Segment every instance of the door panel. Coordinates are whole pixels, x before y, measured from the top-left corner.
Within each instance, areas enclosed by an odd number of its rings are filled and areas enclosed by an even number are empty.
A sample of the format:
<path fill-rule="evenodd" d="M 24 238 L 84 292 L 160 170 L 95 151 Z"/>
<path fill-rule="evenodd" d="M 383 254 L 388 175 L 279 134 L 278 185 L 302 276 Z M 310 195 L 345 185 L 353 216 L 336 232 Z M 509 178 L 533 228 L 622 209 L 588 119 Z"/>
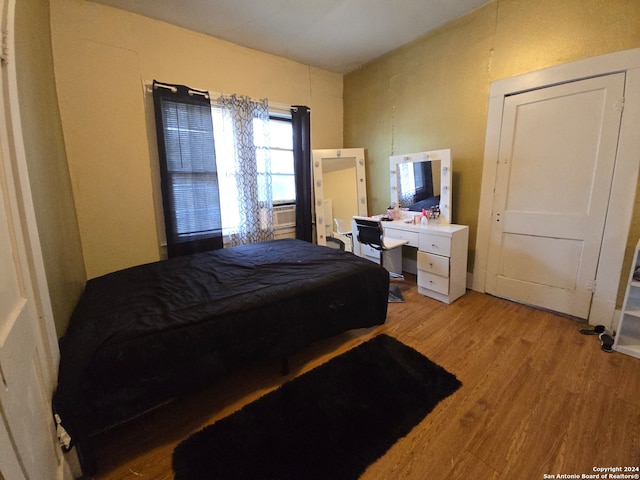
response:
<path fill-rule="evenodd" d="M 571 290 L 575 290 L 579 264 L 583 245 L 581 241 L 524 235 L 505 234 L 503 248 L 503 276 L 512 280 L 532 284 L 548 286 Z"/>
<path fill-rule="evenodd" d="M 619 102 L 624 93 L 624 73 L 573 82 L 511 96 L 505 99 L 493 208 L 493 218 L 488 259 L 486 292 L 584 318 L 588 317 L 606 216 L 615 160 L 621 113 Z"/>

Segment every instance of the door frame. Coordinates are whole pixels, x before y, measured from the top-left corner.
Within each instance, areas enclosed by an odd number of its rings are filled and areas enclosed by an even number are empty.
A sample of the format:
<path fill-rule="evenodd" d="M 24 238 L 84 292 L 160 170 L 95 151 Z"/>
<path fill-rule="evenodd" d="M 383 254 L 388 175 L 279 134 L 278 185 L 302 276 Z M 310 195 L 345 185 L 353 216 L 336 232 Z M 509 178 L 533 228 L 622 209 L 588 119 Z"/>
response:
<path fill-rule="evenodd" d="M 25 293 L 34 304 L 35 318 L 32 319 L 37 329 L 39 353 L 39 365 L 46 388 L 52 394 L 57 382 L 59 350 L 44 263 L 31 192 L 20 112 L 16 66 L 15 33 L 15 8 L 16 0 L 0 0 L 0 21 L 3 31 L 0 73 L 2 77 L 0 93 L 0 135 L 2 154 L 0 164 L 5 180 L 1 194 L 5 195 L 8 206 L 14 213 L 16 238 L 16 251 L 20 261 L 24 267 Z M 59 462 L 57 471 L 51 472 L 53 479 L 73 479 L 73 469 L 59 448 L 53 452 Z M 22 452 L 7 449 L 3 454 L 19 462 Z M 5 441 L 10 440 L 11 432 L 4 427 L 0 432 L 0 440 Z M 45 420 L 53 426 L 53 414 Z"/>
<path fill-rule="evenodd" d="M 487 269 L 487 258 L 492 220 L 493 191 L 495 183 L 504 103 L 505 97 L 528 91 L 612 73 L 625 72 L 625 97 L 611 195 L 607 213 L 591 308 L 588 321 L 593 325 L 600 324 L 610 327 L 614 319 L 617 295 L 632 217 L 640 163 L 640 136 L 636 130 L 640 122 L 640 48 L 590 58 L 529 73 L 493 82 L 490 89 L 481 192 L 480 198 L 472 290 L 485 292 Z"/>
<path fill-rule="evenodd" d="M 4 56 L 1 61 L 4 91 L 0 92 L 0 106 L 5 112 L 0 118 L 1 137 L 5 144 L 3 148 L 4 161 L 10 165 L 13 183 L 9 192 L 10 202 L 17 206 L 21 223 L 18 227 L 22 236 L 23 244 L 17 248 L 23 249 L 29 268 L 28 272 L 31 282 L 29 293 L 33 295 L 38 315 L 38 323 L 43 345 L 46 350 L 43 354 L 43 367 L 50 382 L 48 387 L 54 389 L 57 379 L 57 366 L 59 362 L 59 349 L 51 303 L 32 197 L 20 113 L 14 37 L 15 33 L 15 0 L 5 0 L 5 31 Z"/>

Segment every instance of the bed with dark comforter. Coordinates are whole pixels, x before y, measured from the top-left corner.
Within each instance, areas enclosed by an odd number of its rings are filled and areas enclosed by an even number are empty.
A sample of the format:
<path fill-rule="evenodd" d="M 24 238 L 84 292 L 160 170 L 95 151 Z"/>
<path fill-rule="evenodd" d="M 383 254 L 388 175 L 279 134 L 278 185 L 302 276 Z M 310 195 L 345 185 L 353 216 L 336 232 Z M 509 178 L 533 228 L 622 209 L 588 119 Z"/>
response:
<path fill-rule="evenodd" d="M 389 278 L 387 271 L 380 266 L 349 253 L 292 239 L 286 239 L 201 253 L 134 267 L 89 280 L 72 316 L 67 332 L 60 341 L 61 355 L 58 386 L 54 396 L 54 408 L 77 447 L 84 473 L 89 474 L 95 467 L 90 446 L 90 433 L 130 418 L 184 393 L 203 388 L 235 370 L 258 360 L 283 358 L 318 339 L 329 337 L 348 330 L 382 324 L 386 319 Z"/>

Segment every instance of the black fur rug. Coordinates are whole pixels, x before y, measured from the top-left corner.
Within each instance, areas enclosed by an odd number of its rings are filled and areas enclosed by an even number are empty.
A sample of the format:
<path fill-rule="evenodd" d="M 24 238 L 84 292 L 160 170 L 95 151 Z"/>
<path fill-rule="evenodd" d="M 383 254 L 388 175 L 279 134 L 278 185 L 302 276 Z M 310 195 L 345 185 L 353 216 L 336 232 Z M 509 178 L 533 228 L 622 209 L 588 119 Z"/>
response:
<path fill-rule="evenodd" d="M 240 410 L 193 435 L 176 447 L 172 458 L 176 480 L 239 479 L 322 479 L 357 479 L 371 463 L 381 456 L 400 438 L 404 436 L 417 424 L 443 399 L 455 392 L 461 384 L 454 376 L 413 349 L 388 336 L 383 334 L 296 378 Z"/>

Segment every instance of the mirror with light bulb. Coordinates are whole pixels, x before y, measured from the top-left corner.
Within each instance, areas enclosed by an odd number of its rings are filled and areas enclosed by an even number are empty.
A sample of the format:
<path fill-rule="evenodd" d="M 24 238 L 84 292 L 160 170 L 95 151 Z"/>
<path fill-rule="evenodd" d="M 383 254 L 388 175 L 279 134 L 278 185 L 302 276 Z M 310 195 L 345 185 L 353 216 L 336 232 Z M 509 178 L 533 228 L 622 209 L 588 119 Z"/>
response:
<path fill-rule="evenodd" d="M 439 208 L 439 224 L 450 224 L 452 216 L 451 196 L 452 190 L 451 154 L 449 148 L 444 150 L 428 151 L 402 155 L 390 156 L 390 199 L 391 205 L 407 212 L 420 212 L 434 208 Z"/>
<path fill-rule="evenodd" d="M 367 216 L 367 199 L 365 169 L 365 154 L 363 148 L 334 149 L 312 150 L 314 197 L 314 203 L 316 223 L 316 240 L 319 245 L 326 245 L 329 237 L 338 238 L 346 244 L 346 248 L 350 249 L 351 218 L 356 215 Z"/>

